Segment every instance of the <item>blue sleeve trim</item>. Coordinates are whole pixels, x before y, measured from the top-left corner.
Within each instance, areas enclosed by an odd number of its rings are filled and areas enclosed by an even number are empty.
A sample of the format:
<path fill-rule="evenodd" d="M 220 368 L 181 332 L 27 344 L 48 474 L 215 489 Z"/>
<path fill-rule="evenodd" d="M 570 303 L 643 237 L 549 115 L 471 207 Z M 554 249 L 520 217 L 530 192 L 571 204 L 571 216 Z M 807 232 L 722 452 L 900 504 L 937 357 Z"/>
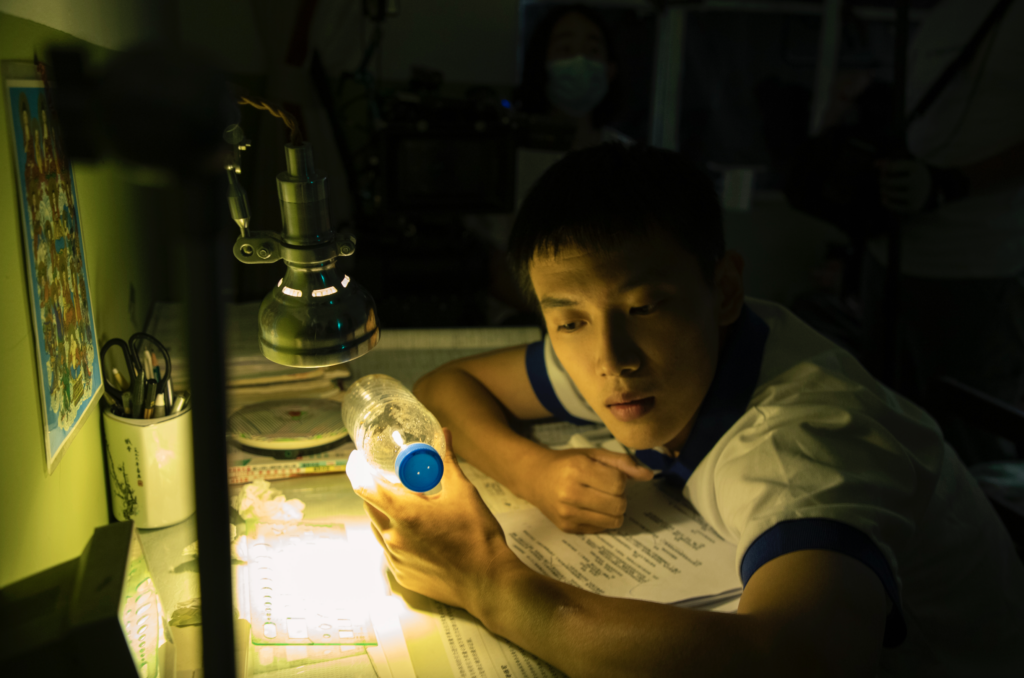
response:
<path fill-rule="evenodd" d="M 542 405 L 558 419 L 580 425 L 591 425 L 595 422 L 580 419 L 573 416 L 567 411 L 559 400 L 550 381 L 544 356 L 544 341 L 542 340 L 528 345 L 526 351 L 526 367 L 531 386 Z"/>
<path fill-rule="evenodd" d="M 635 455 L 640 461 L 653 470 L 662 473 L 661 477 L 677 487 L 684 487 L 694 470 L 678 459 L 667 456 L 654 449 L 639 449 L 635 451 Z"/>
<path fill-rule="evenodd" d="M 907 634 L 897 584 L 887 561 L 875 542 L 861 531 L 848 525 L 834 520 L 817 518 L 806 518 L 780 522 L 762 534 L 754 541 L 743 556 L 740 572 L 744 587 L 750 578 L 761 566 L 779 556 L 796 551 L 816 549 L 835 551 L 859 560 L 872 570 L 879 578 L 893 605 L 886 621 L 883 644 L 887 649 L 901 645 Z"/>

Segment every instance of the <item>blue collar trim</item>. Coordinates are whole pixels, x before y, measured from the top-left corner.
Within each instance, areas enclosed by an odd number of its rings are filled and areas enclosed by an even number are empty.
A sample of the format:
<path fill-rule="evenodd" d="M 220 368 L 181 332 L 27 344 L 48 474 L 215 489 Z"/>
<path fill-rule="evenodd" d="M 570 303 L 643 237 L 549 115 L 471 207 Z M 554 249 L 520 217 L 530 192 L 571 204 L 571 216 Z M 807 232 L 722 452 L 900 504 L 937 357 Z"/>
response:
<path fill-rule="evenodd" d="M 675 484 L 684 485 L 700 463 L 718 441 L 746 411 L 759 380 L 763 355 L 769 332 L 768 325 L 745 304 L 739 317 L 733 326 L 733 332 L 723 347 L 712 383 L 700 407 L 692 432 L 683 447 L 678 458 L 669 457 L 654 450 L 638 450 L 635 455 L 644 463 Z"/>

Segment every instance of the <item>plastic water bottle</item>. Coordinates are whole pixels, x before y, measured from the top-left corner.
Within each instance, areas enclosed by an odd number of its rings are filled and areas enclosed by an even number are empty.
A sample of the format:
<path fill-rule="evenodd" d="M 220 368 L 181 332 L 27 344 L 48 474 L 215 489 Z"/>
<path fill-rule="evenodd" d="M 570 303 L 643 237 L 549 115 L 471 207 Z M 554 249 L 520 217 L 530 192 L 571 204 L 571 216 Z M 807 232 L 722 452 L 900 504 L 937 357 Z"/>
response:
<path fill-rule="evenodd" d="M 359 378 L 347 390 L 341 406 L 342 419 L 356 447 L 364 452 L 367 460 L 386 478 L 392 482 L 400 482 L 407 488 L 416 492 L 426 492 L 437 486 L 443 474 L 443 465 L 439 451 L 445 450 L 445 439 L 439 422 L 400 381 L 382 374 L 372 374 Z"/>

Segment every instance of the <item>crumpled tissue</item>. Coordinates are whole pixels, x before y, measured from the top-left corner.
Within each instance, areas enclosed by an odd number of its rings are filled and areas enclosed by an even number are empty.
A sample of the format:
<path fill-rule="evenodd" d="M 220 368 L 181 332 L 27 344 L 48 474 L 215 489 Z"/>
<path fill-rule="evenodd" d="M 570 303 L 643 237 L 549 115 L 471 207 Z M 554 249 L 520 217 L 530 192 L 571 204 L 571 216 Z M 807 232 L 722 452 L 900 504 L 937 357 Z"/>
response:
<path fill-rule="evenodd" d="M 294 522 L 301 521 L 304 515 L 305 503 L 298 499 L 286 500 L 284 495 L 280 491 L 273 489 L 267 480 L 256 480 L 244 487 L 242 492 L 234 496 L 231 500 L 231 504 L 246 521 L 254 520 L 262 522 Z"/>
<path fill-rule="evenodd" d="M 244 520 L 264 522 L 300 522 L 304 515 L 305 503 L 298 499 L 287 500 L 281 492 L 272 488 L 267 480 L 257 480 L 245 486 L 242 492 L 232 497 L 231 504 Z M 237 535 L 236 525 L 230 524 L 231 552 L 233 560 L 245 562 L 241 541 L 246 535 Z M 186 557 L 194 557 L 198 555 L 198 540 L 183 548 L 182 555 Z"/>

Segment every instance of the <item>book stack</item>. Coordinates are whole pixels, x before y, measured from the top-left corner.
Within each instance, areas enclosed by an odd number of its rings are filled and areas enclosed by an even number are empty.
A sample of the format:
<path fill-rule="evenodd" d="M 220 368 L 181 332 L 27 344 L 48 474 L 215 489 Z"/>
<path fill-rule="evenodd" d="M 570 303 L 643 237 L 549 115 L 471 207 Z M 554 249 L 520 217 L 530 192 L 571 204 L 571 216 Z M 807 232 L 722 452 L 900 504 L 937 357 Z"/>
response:
<path fill-rule="evenodd" d="M 228 484 L 243 484 L 258 480 L 274 480 L 323 473 L 344 472 L 348 458 L 355 445 L 347 440 L 334 449 L 297 457 L 293 459 L 278 459 L 268 456 L 247 452 L 230 445 L 228 449 Z"/>

